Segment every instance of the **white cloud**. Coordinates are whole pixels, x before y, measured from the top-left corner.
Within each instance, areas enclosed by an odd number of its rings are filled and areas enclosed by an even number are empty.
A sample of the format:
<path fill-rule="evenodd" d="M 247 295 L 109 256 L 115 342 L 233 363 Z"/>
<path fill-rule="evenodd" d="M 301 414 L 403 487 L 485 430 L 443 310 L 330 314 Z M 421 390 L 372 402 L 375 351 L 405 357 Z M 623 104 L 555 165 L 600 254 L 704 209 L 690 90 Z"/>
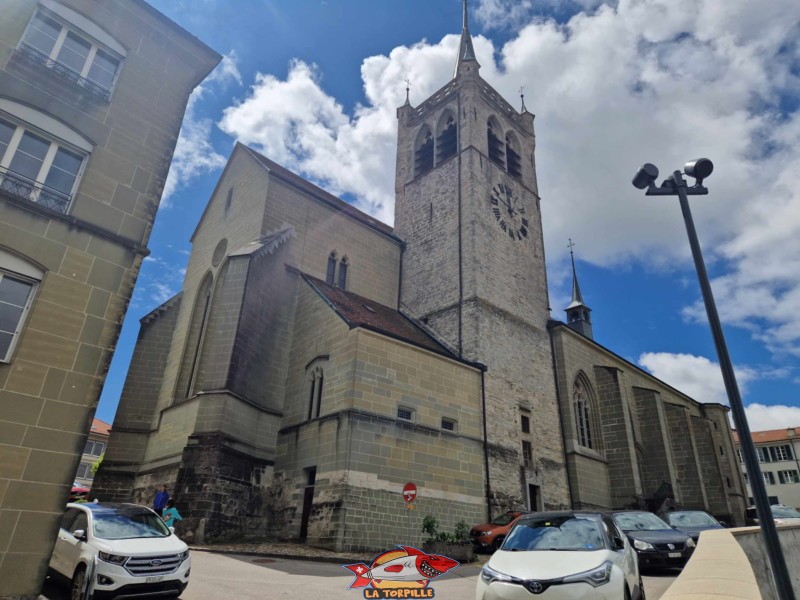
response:
<path fill-rule="evenodd" d="M 637 362 L 656 377 L 696 400 L 700 402 L 728 404 L 728 400 L 719 365 L 704 357 L 685 354 L 657 353 L 645 353 L 640 356 Z M 741 367 L 734 369 L 740 393 L 744 395 L 750 382 L 759 379 L 758 371 L 749 367 Z"/>
<path fill-rule="evenodd" d="M 641 355 L 638 362 L 653 375 L 700 402 L 712 402 L 729 405 L 719 365 L 704 357 L 684 354 L 656 353 L 646 353 Z M 744 406 L 750 431 L 768 430 L 800 425 L 800 407 L 795 406 L 775 405 L 770 406 L 758 403 L 751 403 Z M 758 380 L 790 378 L 791 370 L 787 368 L 757 368 L 746 366 L 734 369 L 741 396 L 745 396 L 749 384 Z"/>
<path fill-rule="evenodd" d="M 224 167 L 226 159 L 214 150 L 210 140 L 211 128 L 213 123 L 211 119 L 200 117 L 197 113 L 198 105 L 211 87 L 223 87 L 232 82 L 242 84 L 241 76 L 238 69 L 236 53 L 232 51 L 223 57 L 220 63 L 201 85 L 195 88 L 189 98 L 181 130 L 174 153 L 169 173 L 164 186 L 161 203 L 162 208 L 169 207 L 172 194 L 198 175 Z"/>
<path fill-rule="evenodd" d="M 757 403 L 753 403 L 746 407 L 746 411 L 748 423 L 751 432 L 792 427 L 800 427 L 800 407 L 795 406 L 777 405 L 769 406 Z"/>
<path fill-rule="evenodd" d="M 766 4 L 740 0 L 623 0 L 613 6 L 590 0 L 575 2 L 548 0 L 548 7 L 579 6 L 587 8 L 562 24 L 530 16 L 533 3 L 483 0 L 474 11 L 485 25 L 515 30 L 507 44 L 497 48 L 486 37 L 473 36 L 482 76 L 515 105 L 519 86 L 525 85 L 527 107 L 537 114 L 537 163 L 548 256 L 554 266 L 565 256 L 564 241 L 570 236 L 580 244 L 580 258 L 611 269 L 637 262 L 659 269 L 691 268 L 689 249 L 677 199 L 646 197 L 629 184 L 635 169 L 646 160 L 661 166 L 663 177 L 697 155 L 711 157 L 717 169 L 707 183 L 712 194 L 690 201 L 708 264 L 717 277 L 713 285 L 724 321 L 746 328 L 772 352 L 800 354 L 800 254 L 796 250 L 800 226 L 800 114 L 782 99 L 800 92 L 797 63 L 800 58 L 800 4 L 793 0 L 774 0 Z M 412 80 L 411 104 L 419 104 L 451 77 L 458 35 L 450 35 L 435 43 L 421 42 L 362 62 L 365 102 L 349 114 L 324 89 L 324 75 L 313 65 L 294 60 L 286 80 L 259 73 L 244 100 L 225 110 L 220 128 L 338 194 L 353 194 L 358 206 L 390 224 L 393 220 L 396 109 L 404 100 L 403 78 Z M 686 308 L 686 319 L 704 318 L 700 304 Z"/>

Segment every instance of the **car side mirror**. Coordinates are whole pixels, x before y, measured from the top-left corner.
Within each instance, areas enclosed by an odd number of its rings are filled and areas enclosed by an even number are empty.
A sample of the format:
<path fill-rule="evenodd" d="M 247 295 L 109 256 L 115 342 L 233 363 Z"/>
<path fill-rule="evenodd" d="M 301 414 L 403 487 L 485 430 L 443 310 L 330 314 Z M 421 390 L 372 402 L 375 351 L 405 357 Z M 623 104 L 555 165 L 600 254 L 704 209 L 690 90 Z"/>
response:
<path fill-rule="evenodd" d="M 621 537 L 615 537 L 611 539 L 615 550 L 623 550 L 625 546 L 624 541 Z"/>
<path fill-rule="evenodd" d="M 86 541 L 87 537 L 86 535 L 86 531 L 84 530 L 78 529 L 80 530 L 75 530 L 72 535 L 78 540 L 82 541 Z"/>
<path fill-rule="evenodd" d="M 175 527 L 171 526 L 169 528 L 170 533 L 174 535 L 175 533 Z"/>
<path fill-rule="evenodd" d="M 719 521 L 719 524 L 724 528 L 729 528 L 730 526 L 727 522 L 723 521 Z"/>

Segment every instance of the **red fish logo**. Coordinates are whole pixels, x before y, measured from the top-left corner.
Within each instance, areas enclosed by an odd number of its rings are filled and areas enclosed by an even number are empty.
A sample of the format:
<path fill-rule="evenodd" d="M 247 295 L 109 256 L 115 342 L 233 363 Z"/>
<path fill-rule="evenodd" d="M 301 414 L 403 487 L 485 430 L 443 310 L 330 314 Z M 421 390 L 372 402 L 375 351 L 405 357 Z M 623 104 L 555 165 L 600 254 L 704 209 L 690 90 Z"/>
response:
<path fill-rule="evenodd" d="M 354 574 L 355 578 L 348 589 L 373 587 L 376 593 L 369 593 L 365 588 L 364 593 L 365 598 L 391 597 L 380 593 L 379 590 L 402 588 L 425 588 L 429 581 L 438 577 L 459 565 L 459 562 L 447 557 L 439 555 L 427 554 L 416 548 L 399 545 L 399 549 L 387 551 L 377 556 L 369 567 L 364 562 L 342 566 Z M 428 589 L 426 594 L 407 594 L 403 597 L 433 598 L 432 590 Z"/>

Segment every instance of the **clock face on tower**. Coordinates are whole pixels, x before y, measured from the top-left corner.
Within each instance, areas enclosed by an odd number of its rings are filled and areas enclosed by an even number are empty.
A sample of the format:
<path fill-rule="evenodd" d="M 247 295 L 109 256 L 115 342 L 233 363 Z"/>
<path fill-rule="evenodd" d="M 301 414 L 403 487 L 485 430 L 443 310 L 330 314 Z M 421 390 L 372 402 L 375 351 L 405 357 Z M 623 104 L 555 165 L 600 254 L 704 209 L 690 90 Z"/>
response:
<path fill-rule="evenodd" d="M 528 236 L 529 222 L 527 218 L 526 211 L 520 199 L 515 196 L 511 188 L 503 183 L 497 183 L 491 190 L 489 197 L 492 212 L 501 229 L 513 240 L 522 240 Z"/>

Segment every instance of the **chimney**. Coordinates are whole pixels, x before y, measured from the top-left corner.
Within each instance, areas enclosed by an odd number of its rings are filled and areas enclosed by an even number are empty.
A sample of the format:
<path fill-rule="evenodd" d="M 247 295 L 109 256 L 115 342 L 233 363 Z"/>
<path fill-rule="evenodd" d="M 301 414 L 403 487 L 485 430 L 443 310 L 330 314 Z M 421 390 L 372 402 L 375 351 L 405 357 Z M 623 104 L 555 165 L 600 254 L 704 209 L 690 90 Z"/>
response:
<path fill-rule="evenodd" d="M 797 435 L 796 430 L 796 428 L 790 427 L 791 428 L 787 428 L 787 436 L 788 438 L 792 438 L 796 436 Z"/>

